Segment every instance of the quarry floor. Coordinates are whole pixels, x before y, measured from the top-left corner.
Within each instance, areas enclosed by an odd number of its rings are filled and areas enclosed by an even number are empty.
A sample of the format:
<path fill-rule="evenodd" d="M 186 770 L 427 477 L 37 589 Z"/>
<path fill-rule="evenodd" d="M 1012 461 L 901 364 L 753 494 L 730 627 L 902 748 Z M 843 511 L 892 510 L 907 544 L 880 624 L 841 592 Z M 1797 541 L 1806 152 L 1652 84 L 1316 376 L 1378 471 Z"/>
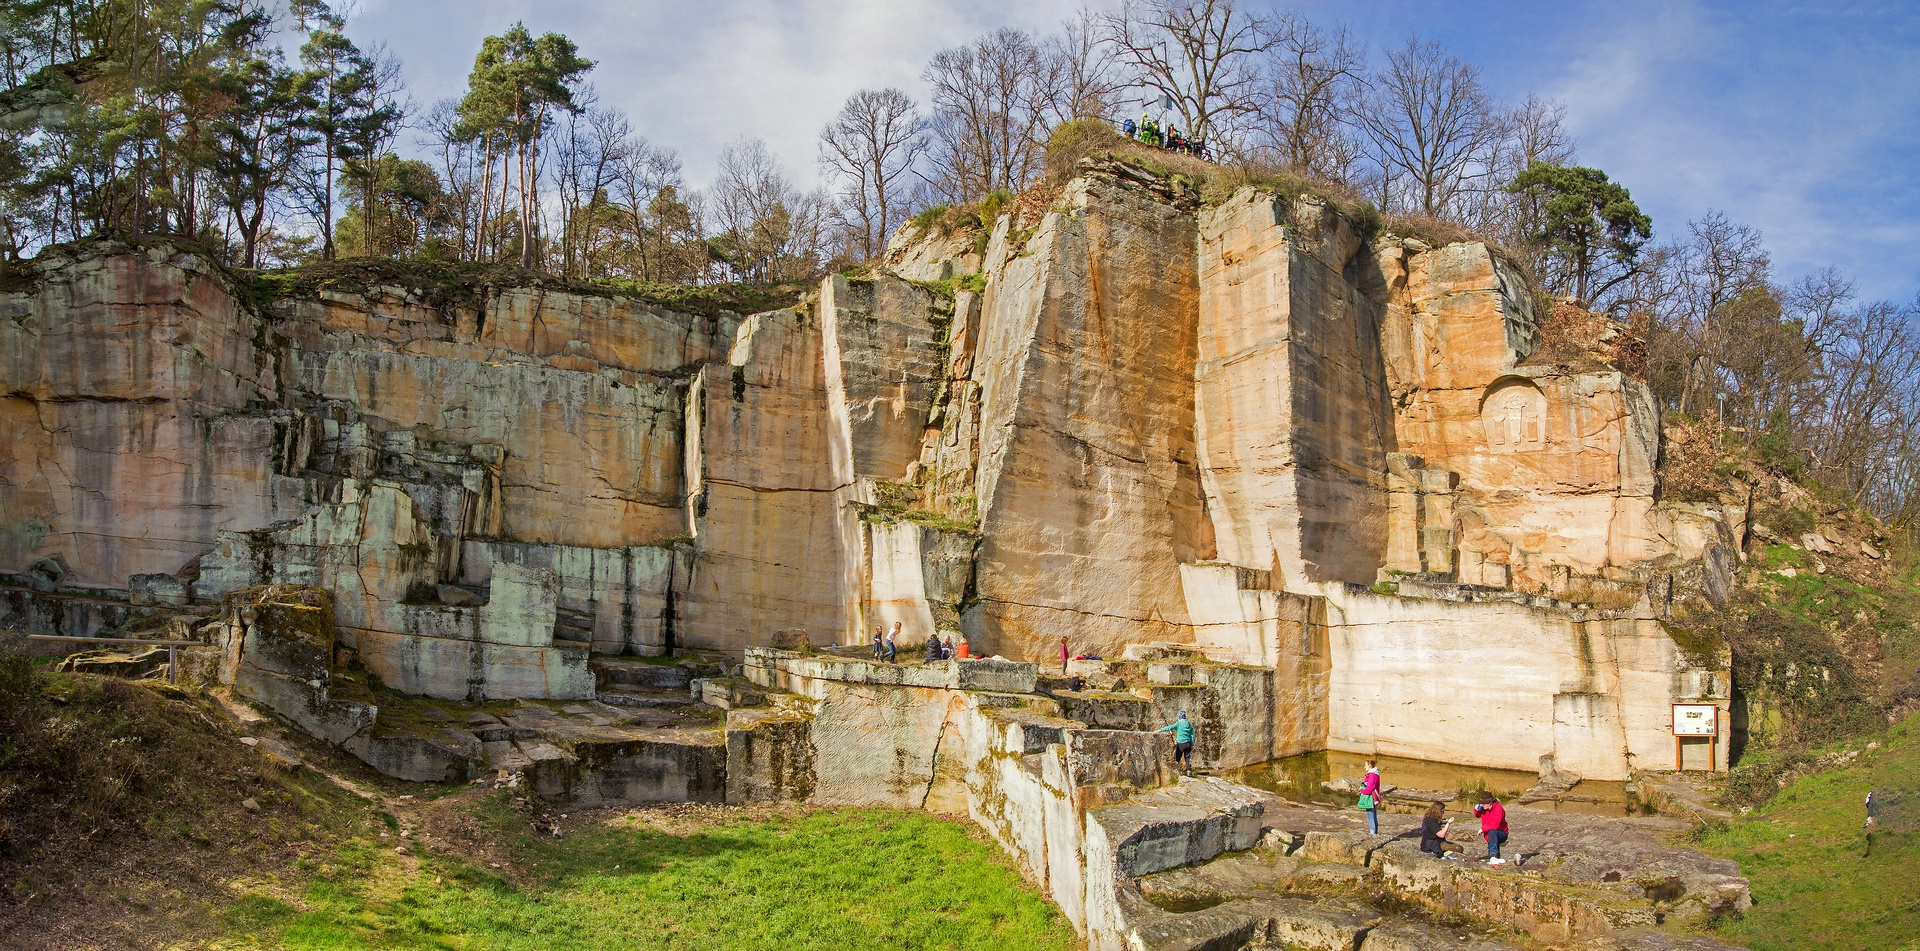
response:
<path fill-rule="evenodd" d="M 1075 948 L 1081 945 L 1066 922 L 965 818 L 871 809 L 681 806 L 560 813 L 514 787 L 491 780 L 455 786 L 395 782 L 243 705 L 156 685 L 54 674 L 30 713 L 100 749 L 128 744 L 176 779 L 113 800 L 118 824 L 76 798 L 60 816 L 34 815 L 15 798 L 0 800 L 0 832 L 32 841 L 26 852 L 0 851 L 0 949 L 183 948 Z M 1738 861 L 1755 886 L 1756 907 L 1697 941 L 1671 932 L 1632 947 L 1714 947 L 1713 940 L 1760 949 L 1910 949 L 1920 929 L 1920 836 L 1905 811 L 1885 813 L 1870 845 L 1857 824 L 1864 790 L 1920 789 L 1920 724 L 1910 719 L 1834 767 L 1797 781 L 1764 810 L 1702 824 L 1660 817 L 1622 820 L 1516 807 L 1509 853 L 1523 859 L 1493 874 L 1523 876 L 1542 861 L 1605 873 L 1696 850 Z M 1355 864 L 1255 850 L 1145 881 L 1148 898 L 1166 911 L 1202 911 L 1249 889 L 1329 915 L 1387 916 L 1417 947 L 1542 948 L 1496 926 L 1426 917 L 1382 901 Z M 1268 823 L 1277 829 L 1358 834 L 1360 813 L 1276 800 Z M 1417 822 L 1411 813 L 1388 813 L 1382 832 L 1407 834 Z M 21 787 L 1 760 L 0 792 Z M 1469 830 L 1467 856 L 1481 854 Z"/>

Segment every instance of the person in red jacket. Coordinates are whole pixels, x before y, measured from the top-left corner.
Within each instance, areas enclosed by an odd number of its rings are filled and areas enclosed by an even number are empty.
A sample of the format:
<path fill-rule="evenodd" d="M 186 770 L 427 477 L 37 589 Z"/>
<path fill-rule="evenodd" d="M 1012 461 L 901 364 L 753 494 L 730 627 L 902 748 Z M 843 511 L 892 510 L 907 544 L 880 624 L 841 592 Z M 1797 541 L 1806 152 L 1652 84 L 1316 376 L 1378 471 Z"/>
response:
<path fill-rule="evenodd" d="M 1480 796 L 1479 804 L 1474 807 L 1474 814 L 1480 819 L 1482 835 L 1486 842 L 1488 851 L 1487 864 L 1496 865 L 1505 864 L 1500 855 L 1501 847 L 1508 837 L 1508 828 L 1503 807 L 1490 792 L 1483 791 Z"/>

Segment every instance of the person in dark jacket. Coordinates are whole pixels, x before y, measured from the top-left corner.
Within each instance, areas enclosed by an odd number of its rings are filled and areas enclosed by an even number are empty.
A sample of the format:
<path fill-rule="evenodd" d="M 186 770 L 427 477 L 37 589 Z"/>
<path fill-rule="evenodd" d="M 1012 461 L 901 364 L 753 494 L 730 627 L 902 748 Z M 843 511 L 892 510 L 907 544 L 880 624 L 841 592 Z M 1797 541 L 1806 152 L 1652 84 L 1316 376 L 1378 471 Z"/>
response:
<path fill-rule="evenodd" d="M 1442 858 L 1446 857 L 1449 843 L 1447 839 L 1448 832 L 1453 820 L 1444 816 L 1445 809 L 1443 803 L 1435 802 L 1429 806 L 1422 819 L 1420 848 L 1424 852 Z"/>
<path fill-rule="evenodd" d="M 1505 864 L 1500 854 L 1501 847 L 1508 838 L 1508 829 L 1504 808 L 1490 792 L 1483 791 L 1480 796 L 1479 803 L 1474 809 L 1474 813 L 1480 820 L 1482 836 L 1486 842 L 1488 852 L 1487 863 L 1491 865 L 1500 865 Z"/>

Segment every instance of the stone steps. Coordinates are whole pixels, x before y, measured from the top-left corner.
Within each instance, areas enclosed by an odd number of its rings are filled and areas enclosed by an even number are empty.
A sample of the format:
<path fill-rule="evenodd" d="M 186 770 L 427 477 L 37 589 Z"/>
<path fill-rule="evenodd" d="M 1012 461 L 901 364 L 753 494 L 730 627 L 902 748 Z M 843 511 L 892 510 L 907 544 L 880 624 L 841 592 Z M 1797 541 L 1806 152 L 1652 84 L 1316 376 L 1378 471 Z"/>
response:
<path fill-rule="evenodd" d="M 615 683 L 602 687 L 598 690 L 598 700 L 602 703 L 616 707 L 639 708 L 689 707 L 696 701 L 687 688 L 657 688 Z"/>
<path fill-rule="evenodd" d="M 589 668 L 593 672 L 597 685 L 603 689 L 612 685 L 624 685 L 647 688 L 687 690 L 692 680 L 692 672 L 685 666 L 658 663 L 639 658 L 598 656 L 589 659 Z"/>

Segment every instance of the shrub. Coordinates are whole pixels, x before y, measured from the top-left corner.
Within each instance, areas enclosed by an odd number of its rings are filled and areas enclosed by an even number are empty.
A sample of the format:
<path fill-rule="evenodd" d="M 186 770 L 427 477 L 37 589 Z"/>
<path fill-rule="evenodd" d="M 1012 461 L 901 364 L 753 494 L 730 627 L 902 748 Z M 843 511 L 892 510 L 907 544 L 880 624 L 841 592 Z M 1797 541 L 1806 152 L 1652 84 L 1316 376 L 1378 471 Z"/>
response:
<path fill-rule="evenodd" d="M 1096 152 L 1109 151 L 1128 144 L 1129 140 L 1115 131 L 1106 120 L 1087 118 L 1073 120 L 1055 127 L 1046 146 L 1045 165 L 1048 182 L 1062 184 L 1074 177 L 1081 160 Z"/>
<path fill-rule="evenodd" d="M 1004 188 L 999 188 L 991 192 L 980 204 L 977 217 L 983 228 L 990 229 L 1001 213 L 1014 203 L 1015 197 L 1012 192 Z"/>

